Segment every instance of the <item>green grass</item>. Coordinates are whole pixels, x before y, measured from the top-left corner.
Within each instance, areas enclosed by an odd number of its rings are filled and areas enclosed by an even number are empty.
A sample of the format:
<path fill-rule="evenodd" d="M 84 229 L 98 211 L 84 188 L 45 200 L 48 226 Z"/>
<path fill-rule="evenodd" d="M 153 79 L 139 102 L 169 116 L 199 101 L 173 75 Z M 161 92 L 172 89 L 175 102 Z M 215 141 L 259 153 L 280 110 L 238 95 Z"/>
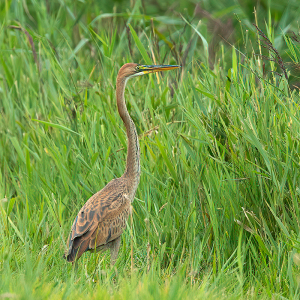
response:
<path fill-rule="evenodd" d="M 131 6 L 117 2 L 93 4 L 87 1 L 5 1 L 0 4 L 0 186 L 0 298 L 33 299 L 91 298 L 100 299 L 300 299 L 300 244 L 299 231 L 300 209 L 300 126 L 299 89 L 295 88 L 299 79 L 295 68 L 289 68 L 289 81 L 273 72 L 282 73 L 277 65 L 254 55 L 260 53 L 252 5 L 239 6 L 238 2 L 203 1 L 202 8 L 209 11 L 212 17 L 199 19 L 192 2 L 175 1 L 174 11 L 168 9 L 173 3 L 149 4 L 144 1 L 132 1 Z M 130 221 L 123 235 L 118 259 L 114 268 L 110 267 L 109 252 L 100 255 L 84 254 L 76 271 L 62 258 L 73 219 L 85 201 L 113 178 L 121 176 L 125 168 L 126 150 L 125 130 L 116 110 L 115 81 L 119 67 L 130 61 L 145 63 L 183 64 L 182 70 L 132 79 L 128 84 L 126 95 L 128 109 L 136 124 L 140 139 L 142 175 L 134 203 L 133 226 Z M 287 36 L 288 29 L 298 32 L 298 2 L 292 0 L 284 10 L 280 1 L 273 1 L 270 7 L 263 5 L 257 7 L 257 23 L 270 39 L 286 62 L 298 63 L 300 58 L 300 44 Z M 234 30 L 229 45 L 208 29 L 216 18 L 225 24 L 230 18 Z M 134 269 L 131 271 L 131 246 L 134 254 Z M 32 37 L 37 57 L 34 52 L 28 37 Z M 21 26 L 26 32 L 10 26 Z M 213 56 L 211 47 L 214 43 L 216 48 Z"/>

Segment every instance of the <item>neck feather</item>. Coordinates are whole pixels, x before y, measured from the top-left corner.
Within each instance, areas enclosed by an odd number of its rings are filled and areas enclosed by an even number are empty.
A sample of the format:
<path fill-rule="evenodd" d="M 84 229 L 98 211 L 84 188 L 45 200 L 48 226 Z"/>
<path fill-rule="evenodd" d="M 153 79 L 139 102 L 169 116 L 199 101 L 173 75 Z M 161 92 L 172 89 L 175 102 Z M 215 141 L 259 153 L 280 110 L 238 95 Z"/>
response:
<path fill-rule="evenodd" d="M 127 79 L 118 76 L 117 81 L 117 87 L 116 92 L 118 112 L 126 128 L 126 131 L 128 143 L 126 169 L 123 176 L 129 178 L 132 184 L 133 194 L 135 194 L 140 177 L 140 150 L 138 137 L 135 125 L 128 112 L 125 102 L 124 95 Z"/>

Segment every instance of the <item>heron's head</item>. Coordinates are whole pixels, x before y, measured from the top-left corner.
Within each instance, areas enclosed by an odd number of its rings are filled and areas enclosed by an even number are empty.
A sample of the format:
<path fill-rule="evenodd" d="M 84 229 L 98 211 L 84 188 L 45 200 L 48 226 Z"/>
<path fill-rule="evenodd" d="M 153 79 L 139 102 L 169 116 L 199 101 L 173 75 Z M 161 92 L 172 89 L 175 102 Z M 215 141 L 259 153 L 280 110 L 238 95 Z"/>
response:
<path fill-rule="evenodd" d="M 142 65 L 134 63 L 127 63 L 120 68 L 119 72 L 118 77 L 128 79 L 136 76 L 145 75 L 145 74 L 157 72 L 170 70 L 175 69 L 181 67 L 178 65 Z"/>

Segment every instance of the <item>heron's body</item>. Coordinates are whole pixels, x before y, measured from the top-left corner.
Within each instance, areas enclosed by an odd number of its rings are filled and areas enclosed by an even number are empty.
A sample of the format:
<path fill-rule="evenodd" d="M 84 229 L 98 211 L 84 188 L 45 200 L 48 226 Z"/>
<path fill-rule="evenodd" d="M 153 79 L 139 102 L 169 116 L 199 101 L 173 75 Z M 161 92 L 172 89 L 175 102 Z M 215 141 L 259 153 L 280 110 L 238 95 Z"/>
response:
<path fill-rule="evenodd" d="M 128 79 L 135 76 L 153 72 L 176 68 L 179 66 L 142 66 L 132 63 L 123 65 L 118 73 L 116 94 L 118 111 L 126 128 L 126 132 L 128 141 L 128 149 L 126 167 L 124 174 L 119 178 L 112 180 L 101 190 L 92 196 L 84 205 L 80 210 L 74 221 L 71 231 L 68 243 L 69 249 L 65 256 L 68 262 L 73 262 L 79 258 L 85 251 L 95 251 L 111 249 L 111 261 L 113 265 L 117 257 L 120 245 L 120 237 L 126 226 L 126 222 L 131 211 L 131 203 L 134 198 L 140 178 L 140 151 L 138 138 L 135 126 L 127 110 L 124 98 L 125 85 Z"/>

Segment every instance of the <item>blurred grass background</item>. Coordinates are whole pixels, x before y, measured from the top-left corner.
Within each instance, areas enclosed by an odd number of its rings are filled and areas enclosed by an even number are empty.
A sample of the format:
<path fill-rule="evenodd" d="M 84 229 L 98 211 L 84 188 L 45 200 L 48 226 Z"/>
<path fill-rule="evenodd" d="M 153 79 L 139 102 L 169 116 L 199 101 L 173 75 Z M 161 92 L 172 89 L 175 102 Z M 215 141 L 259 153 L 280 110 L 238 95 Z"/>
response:
<path fill-rule="evenodd" d="M 300 190 L 299 186 L 300 158 L 299 65 L 300 53 L 299 18 L 300 8 L 297 0 L 278 1 L 67 1 L 3 0 L 0 4 L 0 234 L 0 298 L 37 299 L 83 297 L 94 299 L 257 299 L 299 299 L 300 274 L 299 209 Z M 133 79 L 129 82 L 126 93 L 127 106 L 140 134 L 142 175 L 134 204 L 133 225 L 124 232 L 118 260 L 114 269 L 109 266 L 109 253 L 98 255 L 85 254 L 80 260 L 77 273 L 61 258 L 66 248 L 65 242 L 75 215 L 88 198 L 112 179 L 123 174 L 126 156 L 126 138 L 124 128 L 116 111 L 115 80 L 119 68 L 126 62 L 165 64 L 182 64 L 180 71 Z M 287 75 L 286 79 L 277 57 L 266 45 L 253 24 L 257 25 L 272 43 L 284 65 Z M 130 247 L 134 250 L 134 270 L 131 272 Z"/>

